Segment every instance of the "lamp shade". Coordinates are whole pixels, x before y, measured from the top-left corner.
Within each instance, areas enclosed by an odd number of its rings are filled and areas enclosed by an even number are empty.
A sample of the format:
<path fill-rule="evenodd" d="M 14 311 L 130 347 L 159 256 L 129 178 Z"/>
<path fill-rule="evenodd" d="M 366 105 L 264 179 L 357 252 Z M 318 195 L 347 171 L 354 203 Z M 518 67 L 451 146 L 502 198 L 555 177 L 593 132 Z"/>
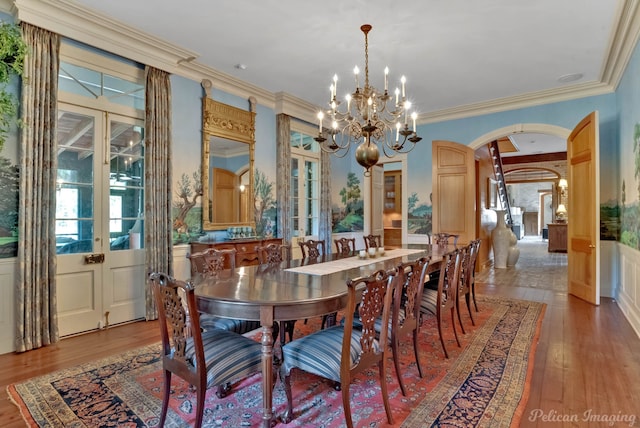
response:
<path fill-rule="evenodd" d="M 568 187 L 568 183 L 566 179 L 562 178 L 563 179 L 560 179 L 558 183 L 558 187 L 562 188 L 566 188 Z"/>

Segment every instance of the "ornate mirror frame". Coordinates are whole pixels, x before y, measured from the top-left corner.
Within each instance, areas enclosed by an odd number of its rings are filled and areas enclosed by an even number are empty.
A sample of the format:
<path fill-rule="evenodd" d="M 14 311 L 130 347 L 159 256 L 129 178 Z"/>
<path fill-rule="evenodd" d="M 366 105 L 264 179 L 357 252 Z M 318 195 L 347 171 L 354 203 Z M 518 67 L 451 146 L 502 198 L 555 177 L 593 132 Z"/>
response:
<path fill-rule="evenodd" d="M 211 97 L 212 82 L 206 79 L 201 82 L 206 94 L 202 97 L 202 157 L 201 161 L 202 195 L 202 206 L 203 230 L 220 230 L 236 226 L 246 226 L 255 227 L 253 204 L 255 132 L 256 98 L 249 97 L 250 111 L 244 110 L 222 103 L 214 101 Z M 249 222 L 217 223 L 212 221 L 210 206 L 213 199 L 212 190 L 210 184 L 210 161 L 211 151 L 210 142 L 212 137 L 224 138 L 248 144 L 249 148 L 249 185 L 247 189 L 249 199 L 247 204 Z"/>

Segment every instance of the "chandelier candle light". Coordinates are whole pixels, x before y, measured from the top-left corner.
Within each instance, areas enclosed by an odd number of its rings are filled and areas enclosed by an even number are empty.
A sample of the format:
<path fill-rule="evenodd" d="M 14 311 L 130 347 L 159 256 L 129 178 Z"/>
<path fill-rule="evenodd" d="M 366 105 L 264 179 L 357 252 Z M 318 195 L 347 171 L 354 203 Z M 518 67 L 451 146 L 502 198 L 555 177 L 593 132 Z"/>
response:
<path fill-rule="evenodd" d="M 382 146 L 384 155 L 391 158 L 397 154 L 410 152 L 421 139 L 416 132 L 417 112 L 410 113 L 411 102 L 407 100 L 405 89 L 406 80 L 405 76 L 400 77 L 401 88 L 395 88 L 395 98 L 388 93 L 388 66 L 384 71 L 384 91 L 382 92 L 369 84 L 368 51 L 368 34 L 373 26 L 366 24 L 360 27 L 365 36 L 365 74 L 364 87 L 360 87 L 359 77 L 360 69 L 356 66 L 354 70 L 356 88 L 354 92 L 346 95 L 346 109 L 340 110 L 342 102 L 337 99 L 338 76 L 334 75 L 330 89 L 329 110 L 318 113 L 319 133 L 315 140 L 319 143 L 322 150 L 343 157 L 347 154 L 352 143 L 358 145 L 355 154 L 357 162 L 365 168 L 365 176 L 370 176 L 370 168 L 377 164 L 379 157 L 378 143 Z M 325 131 L 323 122 L 326 115 L 330 121 L 330 127 Z M 409 126 L 409 117 L 412 121 L 412 130 Z"/>

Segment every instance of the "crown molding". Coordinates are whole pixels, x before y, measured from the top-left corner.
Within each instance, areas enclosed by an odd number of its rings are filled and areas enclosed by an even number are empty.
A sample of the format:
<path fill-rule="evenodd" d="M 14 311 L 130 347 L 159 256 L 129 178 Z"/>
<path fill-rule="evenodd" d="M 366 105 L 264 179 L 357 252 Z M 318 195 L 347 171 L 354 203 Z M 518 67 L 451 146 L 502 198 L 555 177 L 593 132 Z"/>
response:
<path fill-rule="evenodd" d="M 310 123 L 317 123 L 317 112 L 321 110 L 318 106 L 284 92 L 279 92 L 275 94 L 275 110 L 276 114 L 284 113 L 288 115 Z"/>
<path fill-rule="evenodd" d="M 640 4 L 640 0 L 627 0 L 622 3 L 616 15 L 616 22 L 618 23 L 612 36 L 609 46 L 608 51 L 601 75 L 601 81 L 606 82 L 616 89 L 620 81 L 635 49 L 640 33 L 640 15 L 639 10 Z"/>
<path fill-rule="evenodd" d="M 15 11 L 13 6 L 14 2 L 11 0 L 0 0 L 0 12 L 5 13 L 9 15 L 13 15 Z"/>
<path fill-rule="evenodd" d="M 421 114 L 418 119 L 418 124 L 434 123 L 483 115 L 500 112 L 577 99 L 592 96 L 601 95 L 613 92 L 615 88 L 608 84 L 597 82 L 592 82 L 552 89 L 492 100 L 485 102 L 473 104 Z"/>
<path fill-rule="evenodd" d="M 141 63 L 150 65 L 166 71 L 170 71 L 183 61 L 190 61 L 200 55 L 196 52 L 174 45 L 100 14 L 87 8 L 80 6 L 69 0 L 14 0 L 17 11 L 17 19 L 46 29 L 57 33 L 61 35 Z"/>

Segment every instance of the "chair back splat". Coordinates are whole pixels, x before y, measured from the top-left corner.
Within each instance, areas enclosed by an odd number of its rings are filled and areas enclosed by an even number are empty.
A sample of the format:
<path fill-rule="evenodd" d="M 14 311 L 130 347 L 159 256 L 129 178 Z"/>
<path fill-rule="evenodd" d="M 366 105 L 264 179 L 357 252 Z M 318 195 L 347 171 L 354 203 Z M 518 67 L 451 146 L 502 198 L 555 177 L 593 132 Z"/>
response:
<path fill-rule="evenodd" d="M 377 235 L 369 234 L 371 235 L 363 236 L 365 246 L 366 251 L 370 248 L 377 248 L 382 247 L 382 239 L 381 235 Z"/>
<path fill-rule="evenodd" d="M 303 258 L 309 258 L 314 259 L 326 254 L 325 247 L 325 240 L 316 240 L 310 239 L 306 241 L 299 241 L 298 243 L 301 249 Z"/>
<path fill-rule="evenodd" d="M 197 398 L 195 427 L 199 428 L 202 424 L 206 388 L 213 386 L 222 386 L 262 371 L 262 345 L 254 340 L 233 332 L 218 329 L 202 332 L 200 325 L 193 285 L 189 282 L 179 281 L 163 273 L 152 273 L 148 276 L 153 288 L 157 306 L 162 344 L 162 363 L 164 374 L 163 400 L 159 426 L 164 426 L 170 397 L 172 373 L 178 375 L 195 388 Z"/>
<path fill-rule="evenodd" d="M 337 253 L 341 256 L 351 256 L 356 252 L 355 245 L 355 238 L 346 238 L 342 238 L 334 240 L 336 247 Z"/>

